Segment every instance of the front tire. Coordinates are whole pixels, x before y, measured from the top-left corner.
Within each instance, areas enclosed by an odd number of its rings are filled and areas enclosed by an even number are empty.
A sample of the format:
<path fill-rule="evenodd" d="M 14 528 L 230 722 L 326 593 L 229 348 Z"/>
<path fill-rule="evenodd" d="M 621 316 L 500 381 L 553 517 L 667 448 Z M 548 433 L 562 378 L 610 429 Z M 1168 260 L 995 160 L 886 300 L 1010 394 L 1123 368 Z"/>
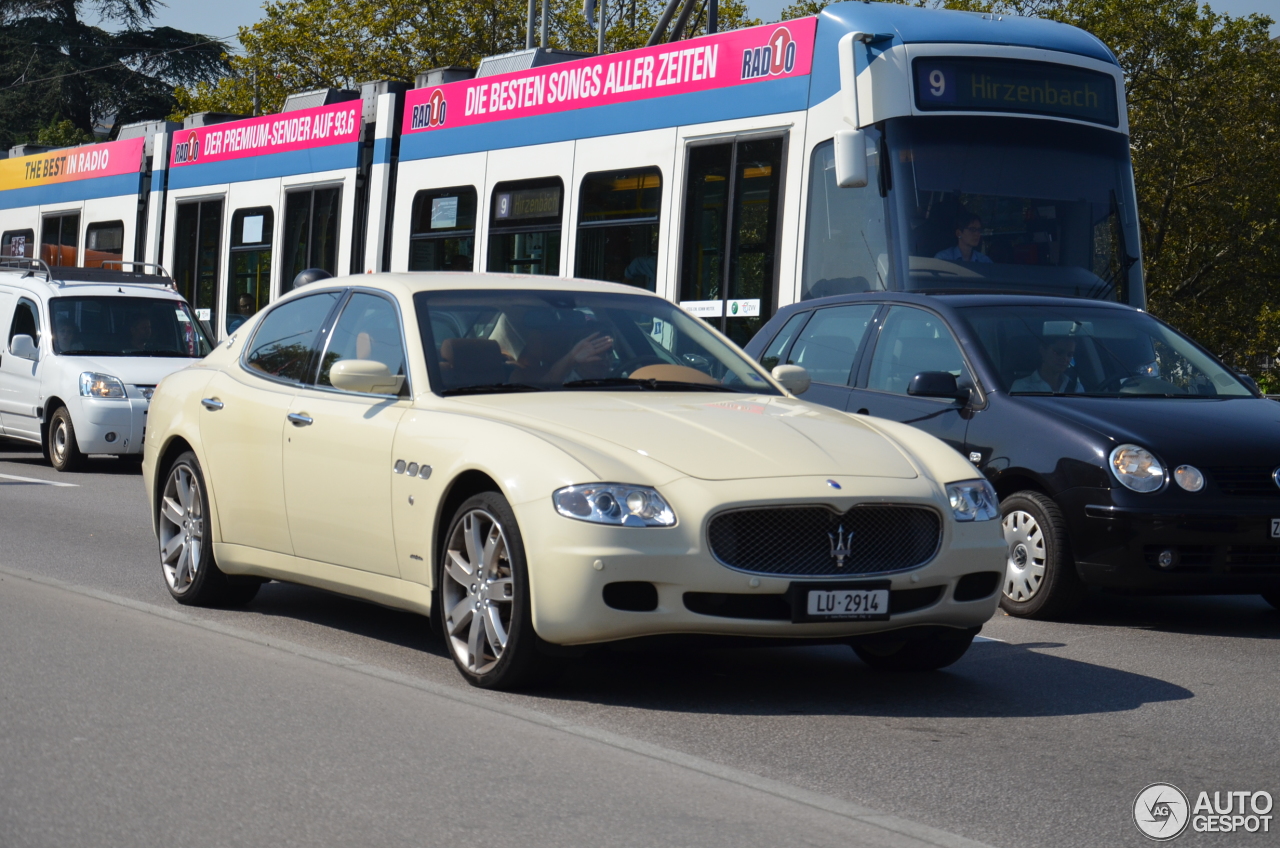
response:
<path fill-rule="evenodd" d="M 74 426 L 69 412 L 66 407 L 59 407 L 52 415 L 48 430 L 47 455 L 53 467 L 60 472 L 76 471 L 83 467 L 87 456 L 79 449 Z"/>
<path fill-rule="evenodd" d="M 532 621 L 528 572 L 519 527 L 507 500 L 497 492 L 483 492 L 461 504 L 449 526 L 440 556 L 436 598 L 443 637 L 460 672 L 474 686 L 490 689 L 513 689 L 530 684 L 541 677 L 547 667 L 547 660 L 539 651 Z"/>
<path fill-rule="evenodd" d="M 256 578 L 228 576 L 218 568 L 213 554 L 212 537 L 208 531 L 207 492 L 198 460 L 193 452 L 188 451 L 177 457 L 169 467 L 159 505 L 159 543 L 161 563 L 166 586 L 174 599 L 183 605 L 204 606 L 240 606 L 255 598 L 262 582 Z"/>
<path fill-rule="evenodd" d="M 1075 568 L 1064 516 L 1054 501 L 1038 491 L 1020 491 L 1002 501 L 1002 527 L 1007 547 L 1006 573 L 1002 586 L 1000 607 L 1012 616 L 1047 620 L 1065 618 L 1083 602 L 1085 588 Z"/>
<path fill-rule="evenodd" d="M 878 671 L 901 673 L 917 673 L 937 670 L 957 662 L 967 651 L 980 628 L 968 630 L 953 630 L 949 628 L 922 636 L 905 637 L 900 641 L 887 638 L 870 639 L 853 645 L 854 651 L 861 660 Z"/>

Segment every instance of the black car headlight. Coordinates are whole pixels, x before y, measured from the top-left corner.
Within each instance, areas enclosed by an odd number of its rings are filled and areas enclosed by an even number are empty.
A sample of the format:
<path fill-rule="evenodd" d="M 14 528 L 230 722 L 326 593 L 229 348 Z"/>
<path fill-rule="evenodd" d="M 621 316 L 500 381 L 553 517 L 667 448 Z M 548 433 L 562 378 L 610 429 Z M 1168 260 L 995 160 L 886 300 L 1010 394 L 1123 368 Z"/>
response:
<path fill-rule="evenodd" d="M 1109 462 L 1113 474 L 1122 485 L 1135 492 L 1148 493 L 1158 491 L 1165 483 L 1165 472 L 1159 460 L 1151 453 L 1145 449 L 1133 444 L 1123 444 L 1118 446 L 1110 453 Z"/>

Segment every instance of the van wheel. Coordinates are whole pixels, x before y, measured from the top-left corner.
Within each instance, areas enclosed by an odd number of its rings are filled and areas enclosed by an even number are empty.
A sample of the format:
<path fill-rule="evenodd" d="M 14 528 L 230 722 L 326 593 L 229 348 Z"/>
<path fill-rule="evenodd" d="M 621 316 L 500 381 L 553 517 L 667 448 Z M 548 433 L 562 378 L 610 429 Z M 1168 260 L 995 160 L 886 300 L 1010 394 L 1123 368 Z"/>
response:
<path fill-rule="evenodd" d="M 172 597 L 181 604 L 197 606 L 240 606 L 256 597 L 262 581 L 253 577 L 229 576 L 219 569 L 214 558 L 211 535 L 208 531 L 207 491 L 195 453 L 188 451 L 176 458 L 167 474 L 159 506 L 159 550 L 165 583 Z"/>
<path fill-rule="evenodd" d="M 1003 532 L 1007 547 L 1007 558 L 1000 605 L 1009 615 L 1035 619 L 1060 619 L 1072 613 L 1083 600 L 1086 589 L 1075 568 L 1064 517 L 1054 501 L 1038 491 L 1021 491 L 1010 496 L 1001 503 Z"/>
<path fill-rule="evenodd" d="M 59 407 L 53 414 L 50 420 L 47 439 L 47 455 L 54 468 L 61 472 L 75 471 L 83 467 L 86 457 L 79 448 L 72 419 L 66 407 Z"/>
<path fill-rule="evenodd" d="M 538 681 L 548 669 L 548 660 L 540 651 L 532 623 L 529 578 L 520 531 L 507 500 L 499 493 L 487 492 L 471 497 L 459 507 L 449 527 L 439 559 L 435 599 L 443 637 L 460 672 L 474 686 L 492 689 L 515 689 Z"/>
<path fill-rule="evenodd" d="M 980 628 L 965 630 L 948 629 L 923 636 L 915 636 L 897 641 L 881 637 L 853 643 L 853 649 L 861 660 L 878 671 L 895 672 L 923 672 L 937 670 L 957 662 L 967 651 Z"/>

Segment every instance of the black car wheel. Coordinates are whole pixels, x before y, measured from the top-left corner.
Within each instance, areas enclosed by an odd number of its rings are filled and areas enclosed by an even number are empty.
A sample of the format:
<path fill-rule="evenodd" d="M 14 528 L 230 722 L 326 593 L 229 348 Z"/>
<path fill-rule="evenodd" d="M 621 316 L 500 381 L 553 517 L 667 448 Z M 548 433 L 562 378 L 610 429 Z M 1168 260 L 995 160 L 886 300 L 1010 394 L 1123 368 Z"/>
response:
<path fill-rule="evenodd" d="M 1023 491 L 1007 497 L 1001 504 L 1004 536 L 1007 546 L 1007 560 L 1000 605 L 1009 615 L 1037 619 L 1055 619 L 1069 615 L 1083 600 L 1085 589 L 1075 568 L 1063 515 L 1054 501 L 1039 492 Z"/>
<path fill-rule="evenodd" d="M 86 456 L 79 448 L 70 414 L 66 407 L 59 407 L 51 416 L 48 429 L 46 453 L 53 467 L 60 472 L 76 471 L 84 465 Z"/>

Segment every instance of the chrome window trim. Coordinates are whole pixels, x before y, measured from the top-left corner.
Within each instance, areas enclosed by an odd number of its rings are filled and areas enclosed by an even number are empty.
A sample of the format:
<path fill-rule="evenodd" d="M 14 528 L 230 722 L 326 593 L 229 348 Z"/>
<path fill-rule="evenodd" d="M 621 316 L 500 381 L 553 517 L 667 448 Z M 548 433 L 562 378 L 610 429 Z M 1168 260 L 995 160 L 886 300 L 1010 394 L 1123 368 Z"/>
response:
<path fill-rule="evenodd" d="M 350 287 L 339 287 L 318 289 L 299 296 L 279 300 L 269 305 L 254 328 L 253 333 L 242 345 L 241 352 L 237 360 L 242 370 L 254 377 L 278 384 L 295 388 L 307 388 L 307 383 L 284 379 L 265 373 L 250 366 L 245 359 L 253 347 L 253 343 L 265 320 L 274 311 L 290 303 L 312 296 L 333 292 L 339 295 L 336 307 L 341 307 L 345 302 L 344 296 Z M 331 308 L 320 328 L 323 333 L 331 328 L 335 308 Z"/>
<path fill-rule="evenodd" d="M 300 384 L 302 388 L 358 397 L 371 397 L 398 400 L 409 400 L 413 398 L 412 380 L 410 372 L 404 317 L 397 299 L 385 291 L 363 286 L 352 286 L 347 288 L 338 305 L 336 314 L 331 315 L 332 321 L 326 321 L 328 331 L 313 373 L 309 382 Z M 401 339 L 401 349 L 405 365 L 405 384 L 408 395 L 353 392 L 331 386 L 320 386 L 318 381 L 325 354 L 328 350 L 332 339 L 332 331 L 340 320 L 352 297 L 355 293 L 363 293 L 379 297 L 390 302 L 395 310 L 399 323 Z"/>

